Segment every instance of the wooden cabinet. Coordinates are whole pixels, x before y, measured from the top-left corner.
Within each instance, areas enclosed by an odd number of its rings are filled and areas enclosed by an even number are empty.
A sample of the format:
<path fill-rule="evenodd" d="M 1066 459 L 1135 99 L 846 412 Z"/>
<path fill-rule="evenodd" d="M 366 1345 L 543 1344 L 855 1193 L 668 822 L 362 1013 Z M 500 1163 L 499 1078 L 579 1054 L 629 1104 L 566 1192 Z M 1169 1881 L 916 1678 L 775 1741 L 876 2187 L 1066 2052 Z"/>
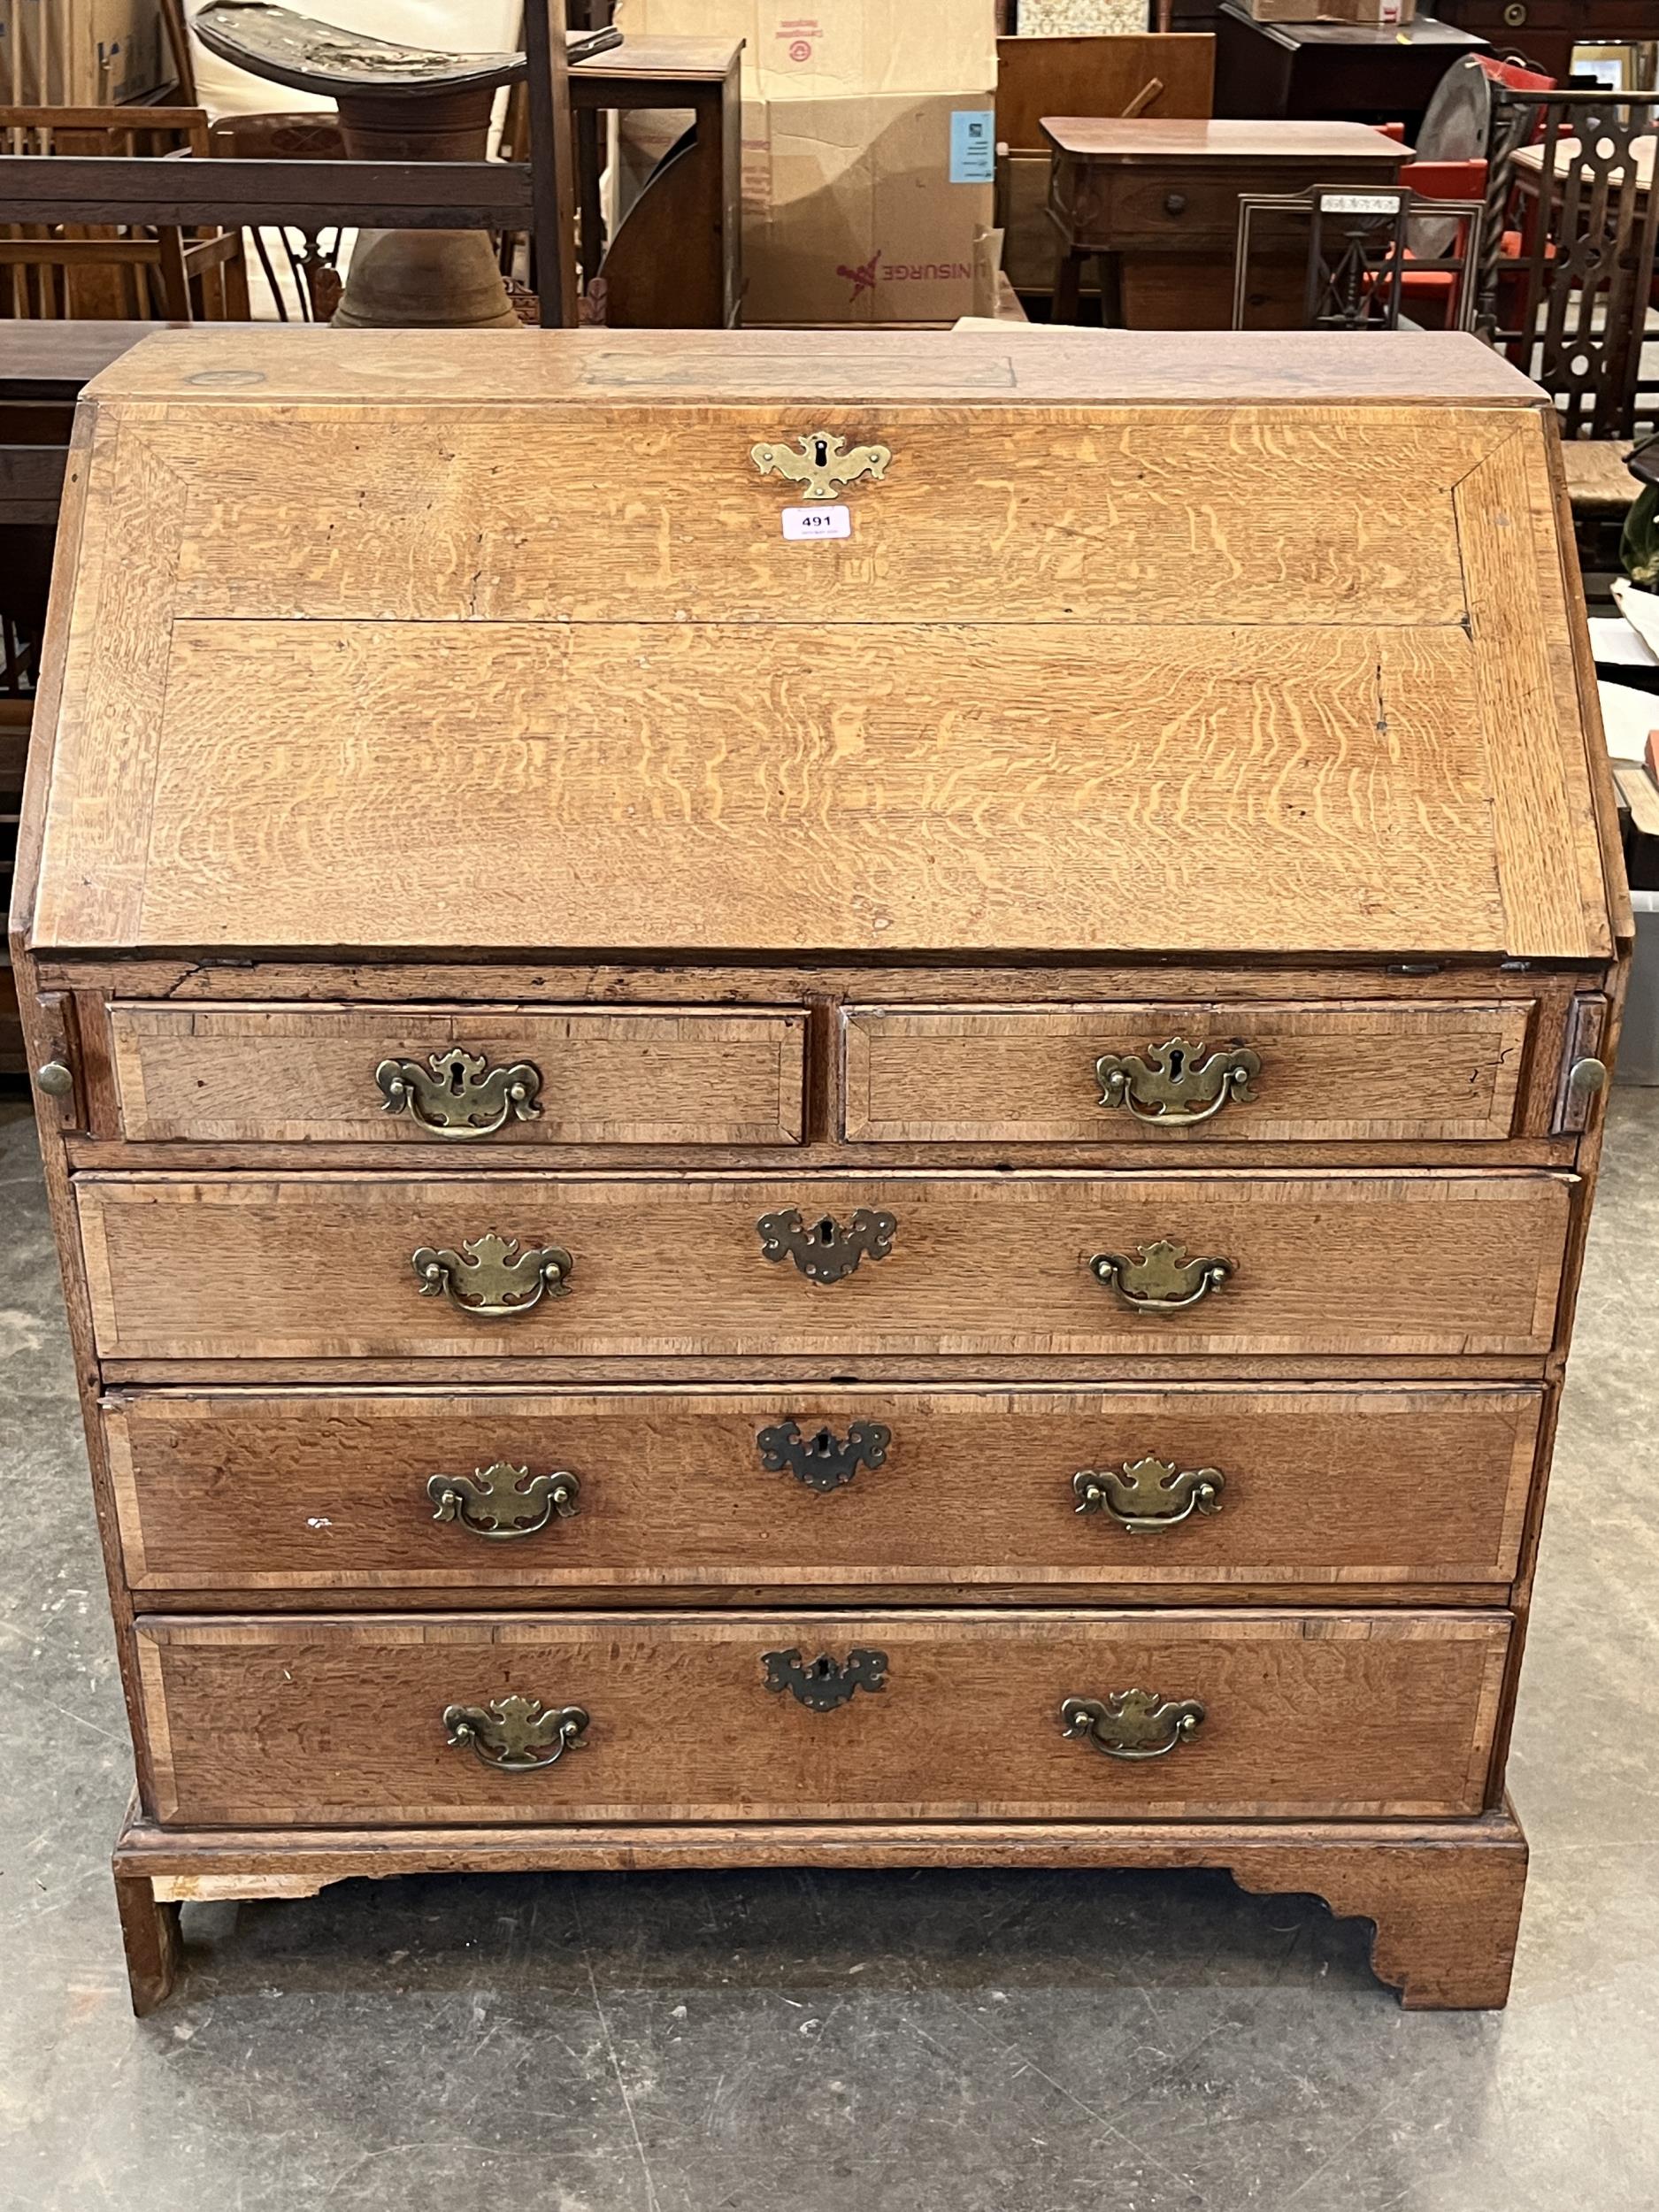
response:
<path fill-rule="evenodd" d="M 136 2000 L 165 1994 L 180 1895 L 296 1894 L 358 1870 L 680 1863 L 1220 1865 L 1378 1922 L 1377 1967 L 1414 2004 L 1502 2002 L 1525 1863 L 1503 1760 L 1628 934 L 1580 618 L 1558 534 L 1553 419 L 1534 388 L 1467 339 L 1116 341 L 821 334 L 809 358 L 768 337 L 353 335 L 330 348 L 234 327 L 152 339 L 99 381 L 78 432 L 14 941 L 135 1746 L 139 1798 L 115 1857 Z M 1135 177 L 1122 203 L 1144 233 L 1209 220 Z M 845 534 L 797 542 L 780 517 L 804 503 Z"/>

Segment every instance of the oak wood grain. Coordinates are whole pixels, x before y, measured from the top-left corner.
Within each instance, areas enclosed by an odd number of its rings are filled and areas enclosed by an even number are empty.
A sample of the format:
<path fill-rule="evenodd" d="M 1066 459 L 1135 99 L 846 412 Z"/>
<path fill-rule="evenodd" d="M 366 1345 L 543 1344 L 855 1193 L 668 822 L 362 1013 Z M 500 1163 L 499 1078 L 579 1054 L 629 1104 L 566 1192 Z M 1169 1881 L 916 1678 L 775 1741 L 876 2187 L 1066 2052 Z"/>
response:
<path fill-rule="evenodd" d="M 1533 1354 L 1548 1348 L 1574 1188 L 1571 1178 L 1528 1174 L 1040 1176 L 987 1179 L 875 1172 L 781 1179 L 465 1175 L 423 1181 L 403 1175 L 186 1178 L 87 1174 L 74 1185 L 99 1351 L 107 1359 L 531 1357 L 551 1349 L 582 1356 L 995 1353 Z M 455 1249 L 490 1232 L 573 1256 L 568 1294 L 496 1322 L 458 1312 L 445 1296 L 424 1296 L 411 1258 L 417 1248 Z M 830 1286 L 764 1256 L 758 1219 L 790 1208 L 848 1225 L 861 1206 L 896 1216 L 892 1252 Z M 1095 1253 L 1134 1254 L 1160 1239 L 1231 1262 L 1233 1276 L 1196 1306 L 1162 1316 L 1133 1310 L 1089 1271 Z"/>
<path fill-rule="evenodd" d="M 1211 1004 L 1175 1002 L 1018 1010 L 847 1008 L 842 1015 L 847 1138 L 864 1142 L 1116 1141 L 1163 1148 L 1173 1157 L 1188 1146 L 1271 1141 L 1502 1139 L 1512 1129 L 1531 1008 L 1517 1004 L 1360 1005 Z M 1229 1101 L 1216 1116 L 1192 1127 L 1143 1123 L 1125 1108 L 1103 1109 L 1094 1064 L 1102 1054 L 1144 1055 L 1178 1035 L 1215 1051 L 1245 1044 L 1263 1060 L 1250 1101 Z"/>
<path fill-rule="evenodd" d="M 1322 1895 L 1336 1914 L 1373 1922 L 1372 1970 L 1397 1989 L 1408 2008 L 1501 2008 L 1507 1999 L 1526 1873 L 1526 1840 L 1508 1806 L 1472 1819 L 1432 1823 L 1151 1824 L 1094 1822 L 696 1824 L 377 1831 L 169 1832 L 142 1820 L 129 1823 L 114 1855 L 118 1874 L 138 1872 L 173 1896 L 307 1894 L 335 1880 L 422 1872 L 635 1870 L 739 1866 L 1063 1869 L 1223 1868 L 1246 1890 Z"/>
<path fill-rule="evenodd" d="M 604 406 L 649 395 L 654 405 L 700 406 L 715 397 L 777 396 L 861 401 L 869 395 L 994 405 L 1115 400 L 1178 406 L 1213 397 L 1303 405 L 1323 399 L 1371 398 L 1411 403 L 1537 408 L 1539 388 L 1476 338 L 1418 333 L 1160 334 L 1155 342 L 1128 344 L 1119 333 L 1065 333 L 1032 345 L 1000 334 L 884 332 L 875 346 L 867 333 L 815 331 L 807 345 L 795 333 L 528 332 L 503 348 L 491 334 L 406 331 L 338 334 L 228 326 L 152 335 L 104 371 L 88 388 L 98 400 L 203 404 L 204 395 L 260 411 L 279 402 L 366 399 L 403 409 L 472 408 L 496 399 L 538 405 L 572 398 Z"/>
<path fill-rule="evenodd" d="M 805 1016 L 802 1012 L 618 1012 L 596 1009 L 394 1007 L 380 1009 L 152 1006 L 114 1003 L 107 1015 L 119 1127 L 132 1140 L 368 1141 L 477 1151 L 480 1144 L 792 1144 L 802 1138 Z M 374 1073 L 383 1058 L 426 1060 L 457 1047 L 498 1068 L 530 1061 L 543 1075 L 534 1120 L 511 1120 L 497 1137 L 473 1141 L 438 1136 L 409 1113 L 388 1114 Z"/>
<path fill-rule="evenodd" d="M 1353 410 L 1311 404 L 1291 418 L 1264 408 L 1193 409 L 1179 419 L 1110 406 L 975 419 L 971 439 L 953 411 L 902 410 L 875 402 L 816 413 L 808 427 L 892 449 L 882 479 L 845 488 L 852 535 L 807 546 L 784 541 L 779 518 L 801 488 L 755 470 L 750 449 L 795 432 L 772 409 L 707 409 L 687 419 L 654 408 L 524 416 L 488 408 L 443 429 L 429 465 L 411 474 L 405 442 L 377 437 L 373 410 L 313 406 L 254 417 L 236 408 L 181 410 L 164 424 L 129 427 L 189 488 L 173 605 L 178 618 L 772 622 L 798 618 L 806 595 L 819 622 L 1325 622 L 1379 625 L 1457 623 L 1464 603 L 1452 488 L 1517 427 L 1509 415 L 1394 408 L 1355 439 Z M 330 487 L 330 526 L 322 533 L 296 517 L 296 483 Z M 1206 587 L 1193 592 L 1194 532 L 1202 541 Z"/>
<path fill-rule="evenodd" d="M 981 1391 L 871 1385 L 730 1391 L 649 1388 L 605 1394 L 161 1391 L 118 1395 L 103 1417 L 128 1577 L 150 1602 L 165 1591 L 588 1591 L 598 1602 L 612 1593 L 804 1586 L 872 1593 L 939 1584 L 969 1594 L 1039 1582 L 1080 1594 L 1138 1586 L 1169 1601 L 1193 1586 L 1301 1585 L 1352 1597 L 1372 1585 L 1508 1584 L 1513 1576 L 1543 1400 L 1539 1390 L 1454 1387 Z M 573 1516 L 513 1540 L 488 1540 L 434 1515 L 427 1481 L 503 1462 L 537 1473 L 572 1471 L 581 1485 Z M 1154 1532 L 1130 1532 L 1105 1514 L 1079 1515 L 1072 1477 L 1082 1468 L 1117 1469 L 1147 1455 L 1222 1474 L 1221 1509 Z M 890 1433 L 882 1461 L 827 1493 L 764 1465 L 760 1434 L 791 1419 L 806 1437 L 826 1425 L 844 1440 L 854 1422 L 880 1423 Z"/>
<path fill-rule="evenodd" d="M 440 942 L 485 913 L 500 943 L 748 949 L 1272 950 L 1316 941 L 1337 952 L 1503 947 L 1505 928 L 1472 649 L 1460 628 L 864 626 L 852 663 L 837 629 L 790 626 L 188 623 L 176 627 L 152 760 L 150 862 L 141 896 L 105 941 L 222 944 Z M 70 876 L 81 833 L 67 793 L 52 885 L 67 904 L 42 934 L 85 941 L 96 930 Z M 443 851 L 442 896 L 388 903 L 383 889 L 415 853 Z"/>
<path fill-rule="evenodd" d="M 1329 1615 L 887 1612 L 709 1618 L 679 1616 L 273 1617 L 259 1621 L 144 1617 L 136 1627 L 162 1818 L 206 1825 L 590 1819 L 1353 1816 L 1468 1814 L 1479 1810 L 1509 1621 L 1502 1613 Z M 533 1773 L 504 1774 L 445 1740 L 442 1710 L 510 1694 L 582 1708 L 591 1717 L 585 1747 Z M 1061 1732 L 1060 1702 L 1139 1686 L 1205 1704 L 1200 1732 L 1165 1759 L 1122 1763 Z M 821 1714 L 766 1687 L 764 1651 L 799 1647 L 805 1658 L 867 1646 L 887 1655 L 887 1686 Z"/>

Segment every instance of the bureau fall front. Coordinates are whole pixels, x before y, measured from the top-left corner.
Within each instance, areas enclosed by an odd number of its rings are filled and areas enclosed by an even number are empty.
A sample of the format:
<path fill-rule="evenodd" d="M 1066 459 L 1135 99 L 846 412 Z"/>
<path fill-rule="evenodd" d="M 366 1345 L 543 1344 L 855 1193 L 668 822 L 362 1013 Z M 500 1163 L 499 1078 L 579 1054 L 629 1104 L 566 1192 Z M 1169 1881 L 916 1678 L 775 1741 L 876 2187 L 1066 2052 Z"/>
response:
<path fill-rule="evenodd" d="M 1503 2002 L 1525 1874 L 1503 1763 L 1629 932 L 1548 406 L 1505 365 L 1462 337 L 349 335 L 229 329 L 152 337 L 90 388 L 71 460 L 14 938 L 137 1766 L 114 1870 L 138 2006 L 161 2001 L 178 1968 L 180 1904 L 416 1870 L 733 1865 L 1207 1866 L 1373 1921 L 1377 1971 L 1415 2005 Z"/>

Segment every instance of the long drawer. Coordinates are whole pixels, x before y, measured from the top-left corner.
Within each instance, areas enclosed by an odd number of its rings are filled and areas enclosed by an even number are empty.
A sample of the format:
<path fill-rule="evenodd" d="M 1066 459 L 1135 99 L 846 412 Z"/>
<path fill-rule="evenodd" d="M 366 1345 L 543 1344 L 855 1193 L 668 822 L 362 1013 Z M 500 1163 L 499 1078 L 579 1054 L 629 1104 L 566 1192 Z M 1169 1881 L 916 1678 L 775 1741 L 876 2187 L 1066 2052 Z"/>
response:
<path fill-rule="evenodd" d="M 209 1178 L 90 1174 L 75 1182 L 98 1351 L 106 1358 L 165 1363 L 218 1357 L 854 1355 L 957 1353 L 1540 1354 L 1550 1345 L 1575 1177 L 1432 1171 L 1411 1174 L 801 1175 L 793 1178 L 315 1175 Z"/>
<path fill-rule="evenodd" d="M 1210 1142 L 1502 1140 L 1513 1131 L 1532 1004 L 1526 1002 L 1213 1002 L 1005 1007 L 849 1007 L 843 1014 L 846 1137 L 856 1141 L 1135 1141 L 1171 1149 Z"/>
<path fill-rule="evenodd" d="M 1045 1583 L 1062 1592 L 1105 1586 L 1502 1584 L 1513 1577 L 1543 1397 L 1539 1390 L 1441 1386 L 1232 1388 L 1185 1385 L 1167 1389 L 990 1391 L 895 1386 L 533 1393 L 153 1391 L 119 1394 L 103 1414 L 128 1582 L 139 1592 L 469 1588 L 651 1591 L 754 1585 L 860 1591 Z"/>
<path fill-rule="evenodd" d="M 109 1047 L 121 1135 L 147 1141 L 365 1141 L 456 1149 L 480 1143 L 778 1144 L 803 1138 L 805 1016 L 803 1010 L 489 1007 L 197 1006 L 114 1002 L 108 1010 Z"/>
<path fill-rule="evenodd" d="M 797 1616 L 141 1619 L 134 1632 L 158 1816 L 197 1824 L 428 1824 L 595 1819 L 1424 1816 L 1467 1814 L 1481 1808 L 1509 1623 L 1504 1614 L 816 1613 Z"/>

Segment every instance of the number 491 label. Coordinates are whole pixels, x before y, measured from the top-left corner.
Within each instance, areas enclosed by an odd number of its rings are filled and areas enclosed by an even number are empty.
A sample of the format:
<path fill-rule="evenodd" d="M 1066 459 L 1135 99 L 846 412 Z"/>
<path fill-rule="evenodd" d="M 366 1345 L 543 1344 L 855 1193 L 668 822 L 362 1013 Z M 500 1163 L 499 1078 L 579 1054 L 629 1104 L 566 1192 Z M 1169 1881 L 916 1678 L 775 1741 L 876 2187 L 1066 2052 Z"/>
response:
<path fill-rule="evenodd" d="M 849 539 L 851 534 L 851 511 L 841 503 L 818 505 L 786 507 L 781 511 L 783 538 L 791 541 L 826 539 Z"/>

